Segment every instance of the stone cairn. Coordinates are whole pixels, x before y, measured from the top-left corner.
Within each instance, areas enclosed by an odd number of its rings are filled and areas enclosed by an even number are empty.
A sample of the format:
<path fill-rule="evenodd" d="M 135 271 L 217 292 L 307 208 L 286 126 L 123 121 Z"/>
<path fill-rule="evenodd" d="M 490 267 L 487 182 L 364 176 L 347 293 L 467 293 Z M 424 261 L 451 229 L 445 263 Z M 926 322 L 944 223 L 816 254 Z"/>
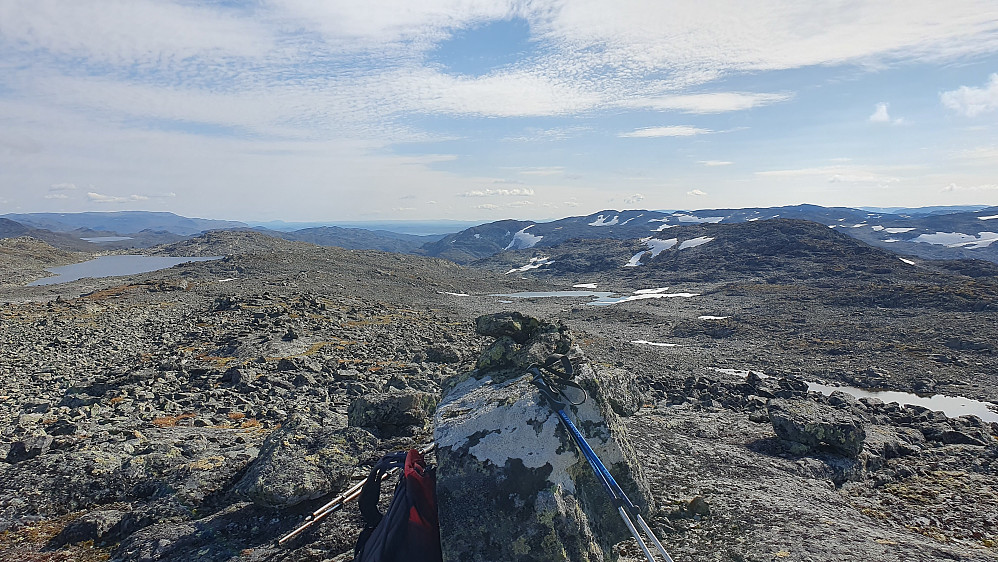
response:
<path fill-rule="evenodd" d="M 475 369 L 446 381 L 442 399 L 435 412 L 435 436 L 438 463 L 437 492 L 444 561 L 562 561 L 591 562 L 617 559 L 614 545 L 630 536 L 611 502 L 555 413 L 531 383 L 525 369 L 555 353 L 568 354 L 576 365 L 577 382 L 589 392 L 588 400 L 568 413 L 630 498 L 649 512 L 653 509 L 652 496 L 619 417 L 620 385 L 609 381 L 586 361 L 566 328 L 513 312 L 482 316 L 475 321 L 478 333 L 497 338 L 482 354 Z"/>

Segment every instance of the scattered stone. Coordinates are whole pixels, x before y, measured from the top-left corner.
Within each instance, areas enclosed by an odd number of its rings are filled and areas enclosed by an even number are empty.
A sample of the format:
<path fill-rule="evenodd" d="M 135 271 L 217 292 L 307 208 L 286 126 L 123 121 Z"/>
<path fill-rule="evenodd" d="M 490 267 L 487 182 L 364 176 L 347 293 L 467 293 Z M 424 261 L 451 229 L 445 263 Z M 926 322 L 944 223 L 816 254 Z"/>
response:
<path fill-rule="evenodd" d="M 284 426 L 270 435 L 261 446 L 259 455 L 233 489 L 238 495 L 265 507 L 287 508 L 344 488 L 358 466 L 359 458 L 377 449 L 377 440 L 368 432 L 355 427 L 338 429 L 323 427 L 307 416 L 297 414 Z"/>
<path fill-rule="evenodd" d="M 22 439 L 12 443 L 9 451 L 6 457 L 6 462 L 13 464 L 33 458 L 46 453 L 52 445 L 54 438 L 49 435 L 39 435 Z"/>
<path fill-rule="evenodd" d="M 68 544 L 78 543 L 86 541 L 93 541 L 98 544 L 125 516 L 126 512 L 118 510 L 99 510 L 85 514 L 68 525 L 50 542 L 49 546 L 55 548 Z"/>
<path fill-rule="evenodd" d="M 350 426 L 366 429 L 384 438 L 425 432 L 427 428 L 438 400 L 436 396 L 428 393 L 409 390 L 393 390 L 389 392 L 358 396 L 348 408 L 348 422 Z"/>
<path fill-rule="evenodd" d="M 778 436 L 784 440 L 803 447 L 794 447 L 794 453 L 804 452 L 825 446 L 837 453 L 850 457 L 856 457 L 862 449 L 865 436 L 864 427 L 858 419 L 837 409 L 807 400 L 774 400 L 769 403 L 768 413 Z"/>

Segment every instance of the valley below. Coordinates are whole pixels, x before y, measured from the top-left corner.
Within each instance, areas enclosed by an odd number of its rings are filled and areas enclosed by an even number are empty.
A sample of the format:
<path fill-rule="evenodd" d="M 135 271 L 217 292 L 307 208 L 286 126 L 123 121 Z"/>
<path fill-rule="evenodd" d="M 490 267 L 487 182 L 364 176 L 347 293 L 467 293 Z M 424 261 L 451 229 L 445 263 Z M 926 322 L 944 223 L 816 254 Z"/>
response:
<path fill-rule="evenodd" d="M 383 453 L 428 443 L 432 435 L 432 404 L 448 381 L 472 370 L 491 339 L 474 332 L 477 316 L 511 310 L 565 326 L 595 369 L 628 379 L 639 409 L 622 419 L 659 505 L 650 522 L 677 561 L 867 561 L 998 560 L 998 309 L 998 268 L 991 262 L 903 259 L 806 221 L 763 220 L 736 224 L 685 224 L 662 234 L 677 241 L 654 255 L 646 241 L 570 239 L 552 247 L 511 249 L 463 266 L 437 258 L 320 246 L 243 231 L 218 231 L 142 251 L 150 255 L 226 257 L 137 275 L 28 287 L 47 267 L 82 261 L 91 254 L 60 250 L 29 238 L 0 239 L 0 528 L 0 554 L 12 560 L 350 560 L 361 520 L 352 504 L 283 547 L 274 543 L 319 506 L 363 476 Z M 866 432 L 861 451 L 844 452 L 826 444 L 804 449 L 788 442 L 778 423 L 785 410 L 848 416 Z M 806 390 L 808 383 L 973 398 L 991 415 L 977 416 Z M 590 297 L 509 297 L 519 291 L 596 290 L 631 299 L 596 306 Z M 618 544 L 620 560 L 642 560 L 635 543 Z M 365 420 L 364 409 L 386 408 L 382 421 Z M 391 416 L 404 396 L 407 416 Z"/>

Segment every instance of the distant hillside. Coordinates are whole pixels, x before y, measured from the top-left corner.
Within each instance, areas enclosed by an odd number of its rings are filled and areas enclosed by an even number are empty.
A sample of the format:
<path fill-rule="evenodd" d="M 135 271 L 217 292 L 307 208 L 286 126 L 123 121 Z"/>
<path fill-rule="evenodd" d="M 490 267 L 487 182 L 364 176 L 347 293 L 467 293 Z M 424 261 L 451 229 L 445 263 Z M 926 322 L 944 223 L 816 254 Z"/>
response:
<path fill-rule="evenodd" d="M 862 276 L 866 274 L 903 274 L 912 268 L 892 253 L 876 248 L 817 223 L 792 219 L 770 219 L 764 221 L 724 224 L 709 223 L 679 227 L 639 240 L 575 239 L 549 247 L 504 252 L 473 264 L 497 271 L 521 274 L 527 272 L 537 275 L 573 275 L 603 273 L 619 278 L 656 277 L 659 272 L 668 271 L 670 279 L 703 282 L 751 278 L 759 278 L 771 281 L 810 279 L 829 276 L 840 278 Z"/>
<path fill-rule="evenodd" d="M 48 213 L 8 214 L 2 216 L 29 226 L 59 232 L 67 232 L 82 228 L 125 235 L 146 230 L 155 231 L 163 231 L 186 236 L 197 234 L 207 230 L 246 227 L 245 223 L 234 221 L 194 218 L 189 218 L 166 212 L 132 211 L 114 212 Z"/>
<path fill-rule="evenodd" d="M 87 260 L 88 254 L 68 251 L 54 247 L 48 243 L 34 237 L 21 236 L 17 237 L 0 237 L 0 285 L 21 285 L 47 275 L 46 268 Z M 0 229 L 8 229 L 10 226 L 5 219 L 0 219 Z"/>
<path fill-rule="evenodd" d="M 442 236 L 424 236 L 404 234 L 381 230 L 369 230 L 357 228 L 346 228 L 331 226 L 308 228 L 288 232 L 269 230 L 260 228 L 254 229 L 269 235 L 287 240 L 307 242 L 323 246 L 334 246 L 349 249 L 368 249 L 386 251 L 398 253 L 422 253 L 420 249 L 423 245 L 439 240 Z"/>
<path fill-rule="evenodd" d="M 998 223 L 998 206 L 970 211 L 957 211 L 944 214 L 885 214 L 846 208 L 830 208 L 811 205 L 798 205 L 785 207 L 737 209 L 711 209 L 669 212 L 641 210 L 606 210 L 588 215 L 541 223 L 529 221 L 498 221 L 446 236 L 438 242 L 422 247 L 426 254 L 465 263 L 488 257 L 502 250 L 551 247 L 573 239 L 639 239 L 651 236 L 661 237 L 672 229 L 698 224 L 729 224 L 751 222 L 777 218 L 804 220 L 819 223 L 870 244 L 898 253 L 930 259 L 979 259 L 998 262 Z"/>
<path fill-rule="evenodd" d="M 45 242 L 57 249 L 82 252 L 93 252 L 101 250 L 98 246 L 83 240 L 78 237 L 62 233 L 31 227 L 10 219 L 0 218 L 0 239 L 6 239 L 22 237 L 29 237 Z"/>

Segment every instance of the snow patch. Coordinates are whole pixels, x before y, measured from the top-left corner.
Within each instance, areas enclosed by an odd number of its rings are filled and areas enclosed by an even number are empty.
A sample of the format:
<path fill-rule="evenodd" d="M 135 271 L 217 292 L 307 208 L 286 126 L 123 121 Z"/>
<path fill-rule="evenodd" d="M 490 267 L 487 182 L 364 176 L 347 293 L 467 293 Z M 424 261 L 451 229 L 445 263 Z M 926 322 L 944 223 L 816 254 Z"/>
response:
<path fill-rule="evenodd" d="M 438 294 L 451 295 L 449 296 L 466 297 L 471 295 L 464 293 L 460 293 L 441 291 L 437 291 Z"/>
<path fill-rule="evenodd" d="M 530 225 L 517 232 L 509 244 L 504 250 L 527 249 L 534 247 L 544 236 L 537 236 L 526 232 L 526 230 L 536 225 Z"/>
<path fill-rule="evenodd" d="M 974 249 L 987 247 L 998 240 L 998 233 L 990 232 L 981 232 L 976 236 L 962 233 L 948 232 L 937 232 L 933 234 L 922 234 L 911 241 L 915 242 L 926 243 L 937 245 L 942 245 L 951 248 L 965 248 Z"/>
<path fill-rule="evenodd" d="M 585 288 L 594 289 L 598 288 L 596 283 L 580 283 L 582 284 L 577 284 L 573 285 L 573 288 Z"/>
<path fill-rule="evenodd" d="M 729 316 L 716 316 L 706 315 L 702 315 L 698 317 L 698 320 L 705 321 L 720 320 L 724 320 L 730 318 Z"/>
<path fill-rule="evenodd" d="M 677 218 L 680 222 L 689 223 L 720 223 L 725 217 L 698 217 L 693 215 L 681 214 L 674 214 L 672 216 Z"/>
<path fill-rule="evenodd" d="M 656 229 L 651 232 L 661 232 L 664 230 L 678 227 L 679 225 L 662 224 Z"/>
<path fill-rule="evenodd" d="M 871 227 L 874 231 L 881 231 L 885 229 L 886 228 L 880 225 L 876 225 Z"/>
<path fill-rule="evenodd" d="M 744 370 L 724 368 L 715 368 L 713 369 L 717 372 L 737 376 L 743 378 L 747 378 L 751 373 L 755 373 L 759 378 L 764 379 L 770 378 L 769 375 L 759 371 Z"/>
<path fill-rule="evenodd" d="M 677 248 L 680 250 L 699 246 L 707 243 L 715 239 L 712 237 L 699 237 L 685 241 Z"/>
<path fill-rule="evenodd" d="M 603 298 L 588 304 L 593 305 L 607 305 L 639 300 L 662 298 L 689 298 L 701 295 L 698 293 L 690 293 L 686 292 L 678 293 L 664 293 L 669 288 L 646 289 L 637 290 L 632 295 L 623 297 L 613 298 Z"/>
<path fill-rule="evenodd" d="M 990 216 L 978 217 L 978 220 L 989 220 L 998 219 L 998 215 L 992 215 Z"/>
<path fill-rule="evenodd" d="M 903 262 L 910 265 L 916 265 L 916 262 L 913 261 L 902 257 L 898 258 Z"/>
<path fill-rule="evenodd" d="M 555 262 L 548 257 L 533 257 L 528 264 L 518 268 L 511 269 L 505 273 L 506 275 L 517 272 L 523 272 L 534 269 L 537 269 L 554 263 Z"/>
<path fill-rule="evenodd" d="M 622 226 L 627 224 L 633 220 L 642 216 L 643 216 L 643 213 L 633 217 L 632 217 L 628 219 L 621 223 L 619 224 Z"/>
<path fill-rule="evenodd" d="M 669 287 L 661 287 L 657 288 L 641 289 L 634 291 L 634 294 L 652 294 L 663 293 L 669 289 Z"/>
<path fill-rule="evenodd" d="M 665 240 L 650 237 L 642 239 L 650 249 L 648 250 L 639 252 L 631 257 L 625 267 L 635 267 L 640 265 L 640 259 L 646 254 L 650 254 L 650 257 L 654 258 L 663 251 L 672 248 L 678 243 L 678 239 L 674 238 Z"/>
<path fill-rule="evenodd" d="M 619 215 L 614 215 L 612 219 L 607 220 L 607 219 L 604 215 L 600 214 L 594 222 L 588 223 L 589 226 L 597 227 L 610 226 L 618 224 Z"/>
<path fill-rule="evenodd" d="M 891 234 L 897 234 L 909 232 L 916 229 L 913 227 L 899 227 L 895 228 L 885 228 L 884 231 Z"/>
<path fill-rule="evenodd" d="M 681 344 L 655 342 L 644 340 L 634 340 L 629 343 L 636 344 L 641 344 L 662 347 L 679 347 Z"/>

